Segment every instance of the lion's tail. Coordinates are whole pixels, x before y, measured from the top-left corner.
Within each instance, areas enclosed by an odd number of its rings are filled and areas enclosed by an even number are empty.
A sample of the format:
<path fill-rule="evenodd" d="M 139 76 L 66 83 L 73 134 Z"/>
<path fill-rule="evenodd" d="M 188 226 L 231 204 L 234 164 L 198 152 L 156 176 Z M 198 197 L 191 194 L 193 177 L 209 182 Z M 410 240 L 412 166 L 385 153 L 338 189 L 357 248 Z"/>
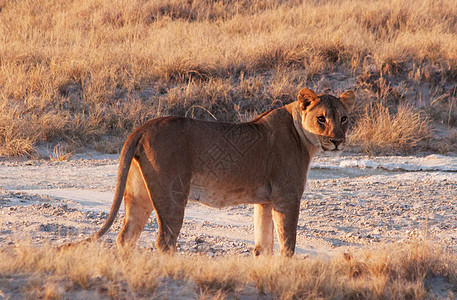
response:
<path fill-rule="evenodd" d="M 111 207 L 109 215 L 105 223 L 94 235 L 79 242 L 72 243 L 62 246 L 67 247 L 83 243 L 94 241 L 98 239 L 104 235 L 109 229 L 112 225 L 116 217 L 122 202 L 127 180 L 127 178 L 132 160 L 139 142 L 142 136 L 138 131 L 134 131 L 127 139 L 125 143 L 121 152 L 118 170 L 116 188 L 113 203 Z"/>
<path fill-rule="evenodd" d="M 142 135 L 137 132 L 133 132 L 127 139 L 121 152 L 119 165 L 117 177 L 117 181 L 115 193 L 113 203 L 108 217 L 105 223 L 93 236 L 88 239 L 95 240 L 99 238 L 105 234 L 112 225 L 116 217 L 122 202 L 127 180 L 128 175 L 130 167 L 132 161 L 137 147 Z"/>

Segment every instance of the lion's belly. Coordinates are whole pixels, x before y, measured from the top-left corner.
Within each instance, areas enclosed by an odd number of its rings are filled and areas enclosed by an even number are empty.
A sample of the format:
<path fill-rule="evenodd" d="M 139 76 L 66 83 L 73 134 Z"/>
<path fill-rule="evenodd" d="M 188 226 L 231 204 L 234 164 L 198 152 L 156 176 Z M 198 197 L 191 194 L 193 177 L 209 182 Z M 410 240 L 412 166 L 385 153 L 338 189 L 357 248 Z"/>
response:
<path fill-rule="evenodd" d="M 189 200 L 198 202 L 211 207 L 219 208 L 241 204 L 249 203 L 258 204 L 266 203 L 270 200 L 271 188 L 267 185 L 252 188 L 240 187 L 222 187 L 215 183 L 211 184 L 190 184 Z"/>

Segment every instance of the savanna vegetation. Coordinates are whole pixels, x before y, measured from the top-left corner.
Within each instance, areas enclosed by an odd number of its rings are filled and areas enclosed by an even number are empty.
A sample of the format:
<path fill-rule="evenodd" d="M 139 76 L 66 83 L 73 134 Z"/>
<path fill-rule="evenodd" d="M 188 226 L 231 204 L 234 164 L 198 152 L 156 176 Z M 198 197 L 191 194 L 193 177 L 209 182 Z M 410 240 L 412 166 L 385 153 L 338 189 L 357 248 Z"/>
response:
<path fill-rule="evenodd" d="M 19 243 L 14 247 L 2 247 L 0 254 L 0 296 L 15 299 L 62 299 L 85 298 L 98 299 L 103 296 L 118 299 L 157 299 L 172 298 L 187 299 L 216 299 L 248 297 L 254 298 L 263 296 L 268 299 L 417 299 L 452 298 L 457 282 L 456 256 L 426 242 L 418 242 L 410 244 L 392 244 L 369 250 L 356 250 L 356 252 L 335 254 L 330 257 L 296 257 L 292 258 L 270 257 L 261 258 L 232 256 L 212 258 L 205 256 L 190 256 L 182 254 L 162 255 L 146 250 L 137 250 L 128 257 L 121 258 L 117 251 L 95 244 L 62 250 L 47 246 L 38 247 Z"/>
<path fill-rule="evenodd" d="M 388 1 L 310 0 L 115 0 L 111 1 L 93 0 L 0 0 L 0 153 L 4 155 L 37 155 L 37 145 L 48 145 L 63 154 L 87 147 L 106 152 L 118 152 L 128 132 L 150 118 L 172 114 L 227 121 L 244 121 L 267 109 L 293 101 L 299 88 L 308 87 L 316 91 L 337 94 L 346 89 L 356 90 L 359 103 L 354 114 L 352 144 L 370 153 L 426 149 L 441 152 L 453 151 L 457 142 L 457 7 L 453 0 Z"/>

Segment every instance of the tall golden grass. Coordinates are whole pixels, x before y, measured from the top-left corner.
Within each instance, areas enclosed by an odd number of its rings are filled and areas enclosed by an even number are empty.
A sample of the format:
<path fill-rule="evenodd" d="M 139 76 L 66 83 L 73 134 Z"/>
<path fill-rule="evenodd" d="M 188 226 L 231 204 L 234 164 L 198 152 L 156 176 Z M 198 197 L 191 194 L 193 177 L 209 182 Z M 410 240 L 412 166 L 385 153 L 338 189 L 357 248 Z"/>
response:
<path fill-rule="evenodd" d="M 268 108 L 279 100 L 284 103 L 293 100 L 298 89 L 312 83 L 316 76 L 339 68 L 356 77 L 369 71 L 379 74 L 405 74 L 419 84 L 441 81 L 454 82 L 457 77 L 457 8 L 453 0 L 388 1 L 240 0 L 231 1 L 193 0 L 115 0 L 111 1 L 93 0 L 34 0 L 12 1 L 1 0 L 0 8 L 0 153 L 10 155 L 33 154 L 35 146 L 42 142 L 65 142 L 73 149 L 91 144 L 100 149 L 116 149 L 131 129 L 150 118 L 167 114 L 184 114 L 194 105 L 202 106 L 220 120 L 238 121 Z M 196 117 L 211 118 L 204 110 L 194 110 Z M 456 97 L 451 94 L 444 107 Z"/>
<path fill-rule="evenodd" d="M 428 120 L 418 112 L 411 105 L 403 104 L 399 105 L 396 112 L 391 112 L 381 101 L 366 108 L 365 112 L 360 116 L 350 135 L 351 144 L 356 144 L 361 146 L 363 151 L 371 154 L 388 153 L 407 151 L 429 135 Z"/>
<path fill-rule="evenodd" d="M 456 256 L 426 242 L 418 242 L 410 244 L 392 244 L 373 249 L 357 250 L 353 253 L 335 254 L 330 257 L 304 258 L 297 257 L 289 259 L 278 257 L 257 258 L 236 256 L 212 258 L 204 256 L 189 256 L 184 254 L 162 255 L 146 250 L 136 250 L 127 258 L 122 258 L 115 250 L 93 245 L 60 251 L 48 246 L 33 246 L 29 244 L 20 244 L 14 247 L 3 247 L 0 252 L 0 291 L 4 297 L 11 296 L 43 298 L 68 298 L 71 293 L 86 292 L 114 298 L 143 298 L 160 297 L 217 298 L 265 295 L 280 299 L 416 299 L 452 297 L 457 284 L 457 261 Z"/>

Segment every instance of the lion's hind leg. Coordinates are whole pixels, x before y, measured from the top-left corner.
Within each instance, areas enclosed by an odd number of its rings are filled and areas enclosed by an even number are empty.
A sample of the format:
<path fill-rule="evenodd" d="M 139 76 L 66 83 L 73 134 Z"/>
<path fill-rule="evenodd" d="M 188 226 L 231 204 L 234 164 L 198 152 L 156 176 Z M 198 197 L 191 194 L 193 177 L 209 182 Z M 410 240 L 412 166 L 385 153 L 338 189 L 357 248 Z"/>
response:
<path fill-rule="evenodd" d="M 163 167 L 157 162 L 162 160 L 157 158 L 155 161 L 151 161 L 146 157 L 140 157 L 139 163 L 152 200 L 153 206 L 156 212 L 159 229 L 158 236 L 156 244 L 159 251 L 164 252 L 172 251 L 176 250 L 176 242 L 182 226 L 184 218 L 184 210 L 187 203 L 187 198 L 189 194 L 191 174 L 185 170 L 181 171 L 177 168 L 171 168 Z"/>
<path fill-rule="evenodd" d="M 123 227 L 117 239 L 118 248 L 122 250 L 126 250 L 136 245 L 138 239 L 153 209 L 152 202 L 145 184 L 144 179 L 137 160 L 133 159 L 128 176 L 124 195 L 125 209 L 125 215 Z"/>
<path fill-rule="evenodd" d="M 272 204 L 254 204 L 254 222 L 255 240 L 255 244 L 254 255 L 257 256 L 264 254 L 268 255 L 272 255 L 273 251 L 274 237 L 273 232 L 272 209 Z"/>
<path fill-rule="evenodd" d="M 159 232 L 156 244 L 158 249 L 163 252 L 174 251 L 176 250 L 177 239 L 183 223 L 185 206 L 186 206 L 189 193 L 190 183 L 190 173 L 186 173 L 180 176 L 176 176 L 175 179 L 170 181 L 170 185 L 163 184 L 166 186 L 165 191 L 161 187 L 162 192 L 160 195 L 152 196 L 154 205 L 156 211 L 159 227 Z"/>

